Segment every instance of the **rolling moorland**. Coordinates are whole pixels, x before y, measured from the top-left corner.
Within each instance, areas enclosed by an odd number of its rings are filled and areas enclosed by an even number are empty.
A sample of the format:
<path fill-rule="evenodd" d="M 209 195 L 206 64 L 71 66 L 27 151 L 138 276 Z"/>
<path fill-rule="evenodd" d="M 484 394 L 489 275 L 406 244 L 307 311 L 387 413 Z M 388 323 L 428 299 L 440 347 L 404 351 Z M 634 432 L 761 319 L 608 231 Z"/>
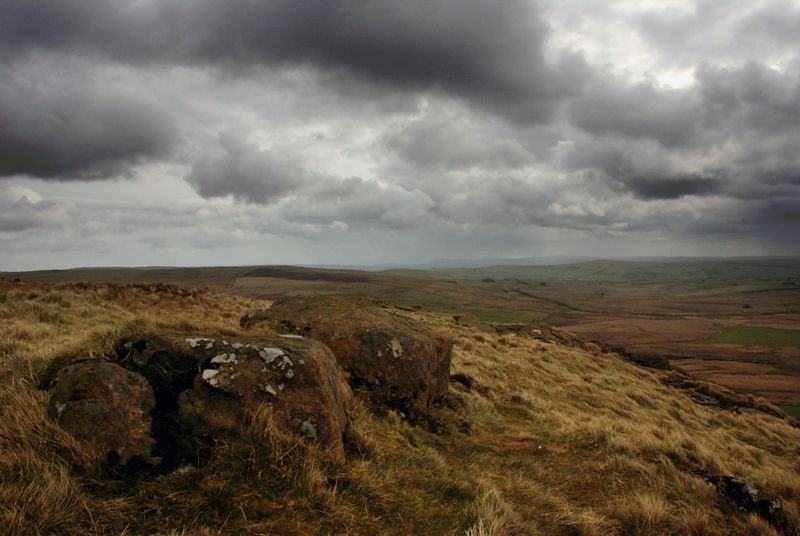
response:
<path fill-rule="evenodd" d="M 668 350 L 671 361 L 712 363 L 743 381 L 749 376 L 734 366 L 774 367 L 787 382 L 795 381 L 797 297 L 793 263 L 775 260 L 776 266 L 679 265 L 670 267 L 592 263 L 556 268 L 517 267 L 419 272 L 325 271 L 293 268 L 135 269 L 8 274 L 0 284 L 0 412 L 0 500 L 1 530 L 11 534 L 237 534 L 669 534 L 795 534 L 800 517 L 800 429 L 765 400 L 689 379 L 675 371 L 641 367 L 591 340 L 625 345 L 625 352 Z M 254 334 L 239 323 L 244 314 L 268 306 L 272 299 L 315 294 L 369 296 L 401 307 L 387 306 L 397 318 L 420 323 L 454 342 L 447 399 L 415 415 L 377 404 L 368 391 L 356 389 L 345 457 L 283 431 L 268 414 L 252 414 L 243 433 L 217 442 L 210 455 L 193 469 L 152 475 L 114 472 L 51 418 L 44 383 L 53 365 L 66 358 L 110 356 L 117 340 L 129 333 L 188 333 L 231 338 Z M 748 510 L 719 491 L 723 474 L 752 482 L 764 497 L 780 498 L 783 516 L 777 521 Z M 764 388 L 771 401 L 793 402 L 791 388 Z M 547 323 L 567 326 L 580 337 L 547 328 Z M 274 328 L 263 325 L 255 334 L 269 336 Z M 729 353 L 711 362 L 715 347 Z M 638 327 L 632 336 L 623 328 L 634 321 Z M 692 375 L 720 374 L 709 367 Z M 689 327 L 709 323 L 707 332 Z"/>
<path fill-rule="evenodd" d="M 53 422 L 47 411 L 48 393 L 39 387 L 51 364 L 64 356 L 108 356 L 116 339 L 129 332 L 189 332 L 230 338 L 243 334 L 238 318 L 265 302 L 216 292 L 165 285 L 52 285 L 5 281 L 0 296 L 2 373 L 0 435 L 0 499 L 3 531 L 12 534 L 237 534 L 701 534 L 790 534 L 798 519 L 800 431 L 785 419 L 758 410 L 734 411 L 698 403 L 693 393 L 673 387 L 673 373 L 641 368 L 595 346 L 487 331 L 455 321 L 451 315 L 399 308 L 396 313 L 420 321 L 454 340 L 450 390 L 447 403 L 431 409 L 424 422 L 413 422 L 398 411 L 376 408 L 367 395 L 357 392 L 351 425 L 352 443 L 344 460 L 280 430 L 264 415 L 254 415 L 242 435 L 219 443 L 205 464 L 194 470 L 145 477 L 108 473 L 90 451 Z M 780 497 L 788 525 L 776 526 L 757 514 L 743 512 L 708 482 L 711 475 L 734 475 L 755 484 L 769 497 Z"/>
<path fill-rule="evenodd" d="M 291 295 L 337 294 L 364 296 L 427 311 L 474 317 L 478 321 L 516 324 L 538 322 L 568 329 L 584 339 L 632 354 L 667 358 L 672 366 L 739 392 L 756 394 L 796 415 L 800 415 L 800 259 L 745 259 L 726 261 L 627 262 L 623 261 L 593 261 L 555 266 L 529 266 L 519 265 L 458 269 L 362 271 L 287 267 L 161 268 L 88 269 L 4 274 L 6 278 L 45 283 L 81 282 L 108 283 L 169 283 L 199 288 L 206 287 L 244 297 L 268 300 Z"/>

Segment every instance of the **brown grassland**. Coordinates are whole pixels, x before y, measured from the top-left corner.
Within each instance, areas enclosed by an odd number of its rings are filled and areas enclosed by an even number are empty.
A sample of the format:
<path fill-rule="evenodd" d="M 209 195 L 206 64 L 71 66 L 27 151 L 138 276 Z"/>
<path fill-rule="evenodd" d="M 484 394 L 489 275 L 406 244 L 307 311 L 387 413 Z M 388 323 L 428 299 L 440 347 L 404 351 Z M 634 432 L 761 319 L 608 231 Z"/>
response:
<path fill-rule="evenodd" d="M 800 406 L 800 259 L 736 259 L 725 261 L 662 262 L 595 261 L 557 266 L 501 266 L 467 269 L 362 271 L 283 267 L 150 268 L 86 269 L 5 274 L 33 282 L 172 283 L 194 287 L 206 286 L 244 297 L 271 299 L 287 295 L 322 294 L 358 295 L 449 314 L 468 314 L 488 322 L 517 322 L 542 321 L 574 331 L 584 339 L 634 352 L 667 356 L 675 366 L 739 392 L 756 394 L 774 403 Z"/>
<path fill-rule="evenodd" d="M 431 411 L 424 423 L 411 424 L 399 414 L 375 409 L 359 396 L 347 461 L 337 461 L 323 451 L 275 429 L 267 412 L 254 416 L 246 435 L 220 446 L 209 464 L 192 471 L 132 480 L 105 474 L 84 449 L 50 420 L 46 411 L 47 393 L 36 387 L 49 364 L 60 356 L 105 354 L 117 338 L 128 331 L 172 331 L 233 336 L 241 332 L 237 321 L 246 310 L 266 305 L 263 301 L 202 289 L 150 284 L 146 285 L 1 283 L 0 288 L 0 531 L 10 534 L 336 534 L 599 535 L 612 534 L 771 535 L 777 532 L 758 516 L 742 514 L 701 477 L 703 473 L 736 475 L 783 499 L 787 514 L 796 525 L 800 520 L 800 430 L 783 419 L 760 413 L 739 413 L 703 406 L 662 381 L 670 373 L 640 368 L 598 348 L 584 350 L 519 336 L 491 334 L 458 324 L 436 307 L 406 311 L 455 340 L 452 371 L 472 378 L 471 388 L 452 382 L 447 404 Z M 502 310 L 478 299 L 467 307 L 487 317 Z M 435 293 L 411 295 L 407 286 L 392 291 L 414 303 Z M 320 285 L 320 281 L 295 281 L 297 285 Z M 346 281 L 338 284 L 357 286 L 365 283 Z M 514 300 L 531 300 L 515 293 Z"/>

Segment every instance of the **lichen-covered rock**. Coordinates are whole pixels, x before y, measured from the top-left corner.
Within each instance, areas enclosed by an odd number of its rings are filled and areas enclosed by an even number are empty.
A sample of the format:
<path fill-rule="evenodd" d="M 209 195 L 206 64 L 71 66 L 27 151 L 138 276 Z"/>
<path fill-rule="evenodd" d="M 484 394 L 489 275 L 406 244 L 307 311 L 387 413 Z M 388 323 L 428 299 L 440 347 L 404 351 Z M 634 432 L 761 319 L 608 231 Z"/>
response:
<path fill-rule="evenodd" d="M 718 492 L 734 503 L 743 512 L 756 514 L 766 520 L 783 534 L 797 534 L 797 528 L 787 515 L 780 498 L 763 494 L 761 490 L 749 482 L 730 476 L 709 475 L 705 478 L 716 487 Z"/>
<path fill-rule="evenodd" d="M 51 414 L 63 428 L 96 453 L 98 457 L 111 466 L 124 465 L 137 460 L 146 463 L 150 461 L 153 441 L 151 437 L 152 413 L 155 403 L 153 391 L 146 379 L 142 376 L 102 359 L 87 359 L 66 364 L 59 369 L 53 383 L 49 405 Z"/>
<path fill-rule="evenodd" d="M 160 407 L 166 410 L 164 429 L 171 423 L 181 434 L 208 440 L 212 440 L 240 432 L 250 416 L 264 404 L 271 405 L 277 422 L 285 428 L 343 454 L 343 437 L 348 423 L 352 394 L 334 357 L 324 345 L 312 340 L 280 337 L 268 338 L 213 338 L 189 336 L 145 336 L 125 338 L 118 346 L 119 361 L 147 376 L 156 388 Z"/>
<path fill-rule="evenodd" d="M 341 366 L 349 373 L 351 385 L 368 387 L 379 400 L 402 407 L 408 405 L 427 407 L 447 394 L 452 349 L 452 342 L 435 334 L 430 328 L 392 307 L 361 299 L 338 297 L 313 297 L 278 300 L 268 309 L 247 314 L 242 320 L 242 325 L 251 326 L 263 321 L 278 332 L 316 339 L 324 343 L 332 350 Z"/>

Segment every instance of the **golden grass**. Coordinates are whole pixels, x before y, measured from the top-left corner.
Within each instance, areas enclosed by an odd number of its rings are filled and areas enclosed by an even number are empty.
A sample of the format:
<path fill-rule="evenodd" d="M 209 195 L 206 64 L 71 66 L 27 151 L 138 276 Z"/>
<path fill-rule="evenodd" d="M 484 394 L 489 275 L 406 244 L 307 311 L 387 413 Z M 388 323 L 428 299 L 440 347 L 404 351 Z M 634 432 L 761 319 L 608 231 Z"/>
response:
<path fill-rule="evenodd" d="M 399 312 L 425 321 L 456 340 L 452 370 L 474 379 L 472 389 L 453 383 L 448 406 L 431 411 L 429 418 L 439 433 L 411 424 L 393 412 L 375 414 L 365 401 L 358 399 L 345 463 L 275 428 L 268 413 L 256 415 L 246 435 L 220 447 L 208 465 L 188 472 L 132 482 L 106 477 L 83 449 L 46 417 L 47 394 L 35 387 L 50 362 L 61 356 L 108 352 L 113 341 L 128 330 L 171 330 L 236 335 L 241 314 L 264 303 L 205 291 L 164 286 L 136 287 L 72 285 L 54 286 L 0 283 L 0 531 L 12 534 L 242 534 L 457 534 L 482 535 L 555 534 L 775 534 L 774 529 L 758 517 L 741 515 L 698 475 L 699 471 L 736 475 L 782 497 L 791 518 L 797 523 L 800 490 L 800 431 L 775 417 L 728 412 L 696 405 L 683 393 L 663 384 L 661 373 L 638 368 L 614 355 L 580 350 L 509 335 L 497 336 L 454 324 L 451 317 L 426 313 Z"/>

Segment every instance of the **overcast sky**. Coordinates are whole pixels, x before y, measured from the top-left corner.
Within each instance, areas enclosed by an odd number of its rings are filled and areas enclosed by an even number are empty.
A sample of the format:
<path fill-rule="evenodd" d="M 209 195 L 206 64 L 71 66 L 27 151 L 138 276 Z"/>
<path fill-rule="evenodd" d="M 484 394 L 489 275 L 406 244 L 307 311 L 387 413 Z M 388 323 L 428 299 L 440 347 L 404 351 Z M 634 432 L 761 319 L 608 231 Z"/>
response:
<path fill-rule="evenodd" d="M 415 262 L 438 258 L 525 257 L 543 255 L 800 255 L 800 0 L 615 1 L 443 0 L 1 0 L 0 5 L 0 270 L 112 265 L 198 265 Z"/>

